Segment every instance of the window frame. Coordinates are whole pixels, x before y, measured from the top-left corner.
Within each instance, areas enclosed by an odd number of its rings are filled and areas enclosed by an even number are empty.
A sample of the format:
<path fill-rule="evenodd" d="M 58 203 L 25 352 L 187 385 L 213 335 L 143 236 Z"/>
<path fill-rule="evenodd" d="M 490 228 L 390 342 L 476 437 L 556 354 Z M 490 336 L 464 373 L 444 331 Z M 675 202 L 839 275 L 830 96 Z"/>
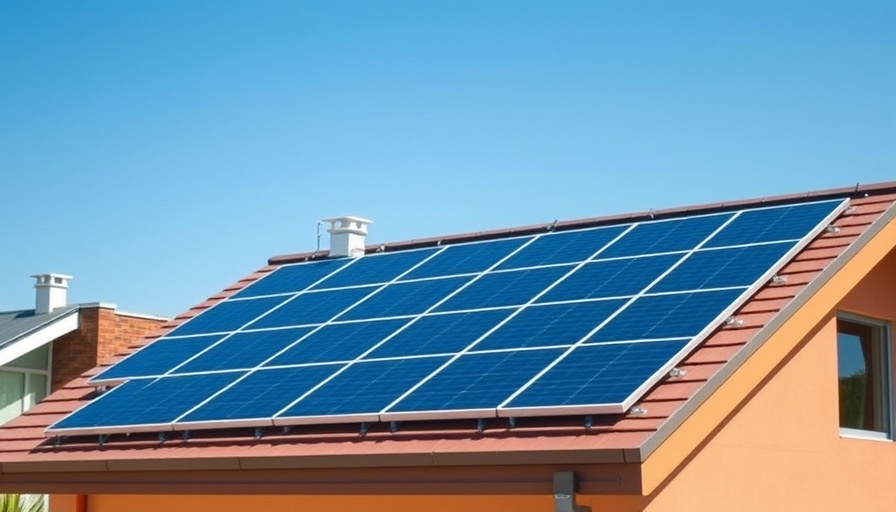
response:
<path fill-rule="evenodd" d="M 894 414 L 894 364 L 892 329 L 889 321 L 841 311 L 836 314 L 837 327 L 837 338 L 841 333 L 840 322 L 845 322 L 871 328 L 874 336 L 872 342 L 879 347 L 881 361 L 877 365 L 882 378 L 875 385 L 880 396 L 875 406 L 881 409 L 886 409 L 881 412 L 885 424 L 883 431 L 860 429 L 839 426 L 839 412 L 840 408 L 839 393 L 839 355 L 836 362 L 838 370 L 838 424 L 840 437 L 845 438 L 884 441 L 893 441 L 896 418 Z M 835 343 L 839 343 L 839 339 L 835 339 Z"/>

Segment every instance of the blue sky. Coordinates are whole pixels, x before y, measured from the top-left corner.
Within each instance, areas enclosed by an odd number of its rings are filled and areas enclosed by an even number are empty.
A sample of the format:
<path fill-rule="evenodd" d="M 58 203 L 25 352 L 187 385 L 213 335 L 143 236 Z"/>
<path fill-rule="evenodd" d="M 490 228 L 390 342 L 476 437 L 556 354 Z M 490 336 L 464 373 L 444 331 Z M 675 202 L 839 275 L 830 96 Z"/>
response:
<path fill-rule="evenodd" d="M 263 264 L 268 256 L 315 249 L 316 222 L 323 217 L 350 213 L 374 219 L 369 241 L 378 242 L 851 185 L 896 179 L 896 6 L 893 2 L 763 1 L 746 2 L 500 1 L 45 2 L 0 1 L 0 311 L 32 306 L 32 272 L 72 273 L 71 302 L 112 302 L 127 310 L 173 316 Z"/>

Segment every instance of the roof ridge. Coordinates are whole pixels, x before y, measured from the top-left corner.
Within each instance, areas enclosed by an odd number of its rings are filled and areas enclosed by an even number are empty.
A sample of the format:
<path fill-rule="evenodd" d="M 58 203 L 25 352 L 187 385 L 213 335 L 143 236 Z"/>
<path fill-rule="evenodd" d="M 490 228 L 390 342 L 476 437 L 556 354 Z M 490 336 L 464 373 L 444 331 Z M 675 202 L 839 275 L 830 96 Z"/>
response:
<path fill-rule="evenodd" d="M 766 206 L 802 200 L 811 200 L 864 197 L 896 191 L 896 180 L 863 185 L 859 183 L 851 187 L 844 187 L 799 193 L 703 204 L 596 217 L 576 219 L 564 221 L 553 221 L 540 224 L 431 237 L 394 242 L 366 245 L 365 254 L 412 249 L 440 245 L 444 243 L 459 243 L 533 234 L 554 230 L 559 231 L 649 219 L 661 219 L 679 215 L 701 213 L 713 213 L 753 205 L 761 205 Z M 329 250 L 312 251 L 273 256 L 267 260 L 269 265 L 278 265 L 323 259 L 329 256 Z"/>

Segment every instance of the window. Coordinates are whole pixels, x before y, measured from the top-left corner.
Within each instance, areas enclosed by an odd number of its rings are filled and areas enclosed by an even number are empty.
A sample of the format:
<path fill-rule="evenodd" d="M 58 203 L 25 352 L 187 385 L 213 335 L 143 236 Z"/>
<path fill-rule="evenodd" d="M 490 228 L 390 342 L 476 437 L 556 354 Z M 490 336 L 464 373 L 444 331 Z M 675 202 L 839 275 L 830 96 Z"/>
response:
<path fill-rule="evenodd" d="M 48 394 L 49 380 L 50 345 L 44 345 L 0 367 L 0 425 L 14 418 L 35 405 Z"/>
<path fill-rule="evenodd" d="M 888 325 L 883 322 L 849 316 L 838 318 L 837 348 L 839 391 L 839 414 L 841 433 L 846 435 L 884 439 L 891 439 L 891 359 Z"/>

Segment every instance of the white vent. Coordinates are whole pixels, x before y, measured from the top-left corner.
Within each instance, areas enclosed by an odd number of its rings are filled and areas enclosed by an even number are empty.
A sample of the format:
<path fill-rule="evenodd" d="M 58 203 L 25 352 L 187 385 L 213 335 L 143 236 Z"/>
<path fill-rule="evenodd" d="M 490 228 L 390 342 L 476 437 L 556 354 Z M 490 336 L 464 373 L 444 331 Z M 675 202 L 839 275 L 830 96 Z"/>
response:
<path fill-rule="evenodd" d="M 365 251 L 365 242 L 367 231 L 367 226 L 373 222 L 370 220 L 354 216 L 342 216 L 333 218 L 323 219 L 323 221 L 331 224 L 327 231 L 330 235 L 330 240 L 329 255 L 332 257 L 359 257 L 364 255 Z"/>
<path fill-rule="evenodd" d="M 67 305 L 67 295 L 68 281 L 73 277 L 68 275 L 48 273 L 49 274 L 38 274 L 30 276 L 36 279 L 35 287 L 36 291 L 35 308 L 35 314 L 45 314 L 50 313 L 57 309 Z"/>

